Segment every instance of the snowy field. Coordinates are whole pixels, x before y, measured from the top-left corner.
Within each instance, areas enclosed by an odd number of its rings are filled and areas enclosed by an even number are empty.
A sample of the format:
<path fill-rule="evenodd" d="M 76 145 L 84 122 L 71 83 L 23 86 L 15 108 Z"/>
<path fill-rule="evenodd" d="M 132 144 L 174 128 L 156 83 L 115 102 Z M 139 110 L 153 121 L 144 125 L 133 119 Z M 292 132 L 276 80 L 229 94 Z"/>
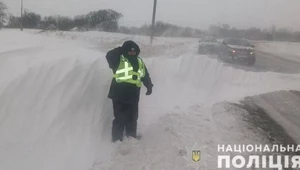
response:
<path fill-rule="evenodd" d="M 207 166 L 201 162 L 200 169 L 216 169 L 217 144 L 261 144 L 269 142 L 256 130 L 251 128 L 243 119 L 244 111 L 232 109 L 226 102 L 238 102 L 245 97 L 281 90 L 298 90 L 300 86 L 300 75 L 296 74 L 291 75 L 268 72 L 249 72 L 225 66 L 216 60 L 197 54 L 197 39 L 172 38 L 156 38 L 153 46 L 149 45 L 149 37 L 96 32 L 79 33 L 67 32 L 49 32 L 38 34 L 36 30 L 21 32 L 14 30 L 0 30 L 0 169 L 7 170 L 116 170 L 193 169 L 187 166 L 189 162 L 184 158 L 190 154 L 185 151 L 187 147 L 191 147 L 196 143 L 201 148 L 207 147 L 203 153 L 203 159 L 207 161 Z M 140 106 L 139 131 L 143 136 L 140 142 L 130 139 L 122 143 L 110 144 L 110 136 L 112 116 L 112 105 L 107 95 L 112 76 L 105 59 L 105 55 L 108 50 L 122 44 L 126 40 L 131 39 L 137 41 L 141 46 L 141 54 L 147 65 L 154 84 L 153 95 L 145 96 L 145 88 L 142 89 Z"/>

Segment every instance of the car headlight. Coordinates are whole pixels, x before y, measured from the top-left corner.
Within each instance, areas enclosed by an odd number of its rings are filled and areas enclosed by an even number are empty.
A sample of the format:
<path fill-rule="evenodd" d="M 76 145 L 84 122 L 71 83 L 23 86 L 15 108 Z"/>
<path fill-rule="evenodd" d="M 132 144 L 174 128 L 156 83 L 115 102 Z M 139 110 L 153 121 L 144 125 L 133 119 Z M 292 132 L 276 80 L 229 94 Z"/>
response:
<path fill-rule="evenodd" d="M 253 55 L 254 53 L 254 51 L 251 51 L 250 54 Z"/>

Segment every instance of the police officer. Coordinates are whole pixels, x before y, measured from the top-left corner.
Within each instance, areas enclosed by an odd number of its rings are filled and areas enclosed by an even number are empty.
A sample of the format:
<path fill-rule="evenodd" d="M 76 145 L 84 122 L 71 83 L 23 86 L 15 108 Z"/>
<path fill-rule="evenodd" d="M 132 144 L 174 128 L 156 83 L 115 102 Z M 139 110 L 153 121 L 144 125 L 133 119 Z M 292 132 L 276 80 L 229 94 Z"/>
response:
<path fill-rule="evenodd" d="M 140 52 L 140 48 L 135 42 L 131 41 L 125 41 L 122 47 L 118 47 L 108 52 L 106 56 L 107 61 L 114 74 L 108 96 L 113 102 L 114 117 L 112 131 L 112 141 L 114 142 L 120 140 L 122 142 L 124 130 L 127 137 L 132 137 L 137 138 L 137 131 L 138 109 L 139 100 L 140 94 L 140 90 L 143 83 L 147 90 L 146 95 L 151 95 L 153 85 L 147 69 L 143 61 L 139 56 Z"/>

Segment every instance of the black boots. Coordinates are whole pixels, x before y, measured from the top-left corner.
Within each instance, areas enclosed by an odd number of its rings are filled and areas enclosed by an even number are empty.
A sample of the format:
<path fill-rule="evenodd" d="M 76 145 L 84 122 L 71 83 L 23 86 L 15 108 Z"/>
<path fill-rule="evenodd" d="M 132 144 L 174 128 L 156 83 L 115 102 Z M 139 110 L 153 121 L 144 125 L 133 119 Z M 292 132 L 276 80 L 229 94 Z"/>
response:
<path fill-rule="evenodd" d="M 128 137 L 132 137 L 136 138 L 137 136 L 137 129 L 138 109 L 138 103 L 127 103 L 119 101 L 113 100 L 114 116 L 115 118 L 112 123 L 113 123 L 112 132 L 112 141 L 114 142 L 119 140 L 122 141 L 124 132 L 125 130 L 125 135 Z"/>

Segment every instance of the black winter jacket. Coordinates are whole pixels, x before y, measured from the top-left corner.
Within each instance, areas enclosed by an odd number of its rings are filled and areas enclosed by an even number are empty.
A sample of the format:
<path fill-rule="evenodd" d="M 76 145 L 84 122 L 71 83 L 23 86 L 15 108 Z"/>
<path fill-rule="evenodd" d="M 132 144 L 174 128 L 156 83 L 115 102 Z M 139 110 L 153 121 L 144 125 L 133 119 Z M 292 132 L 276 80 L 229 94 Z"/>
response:
<path fill-rule="evenodd" d="M 140 52 L 140 49 L 137 44 L 132 41 L 126 41 L 123 45 L 122 47 L 119 47 L 112 50 L 107 53 L 106 58 L 110 68 L 111 68 L 114 74 L 118 68 L 120 61 L 121 56 L 123 53 L 125 58 L 126 57 L 131 64 L 133 68 L 134 71 L 137 71 L 139 67 L 137 55 L 138 56 Z M 108 97 L 114 100 L 121 100 L 122 102 L 135 103 L 139 101 L 140 92 L 140 88 L 133 84 L 125 83 L 117 83 L 115 79 L 113 77 L 111 84 L 109 92 Z M 153 85 L 146 66 L 145 67 L 145 76 L 142 80 L 142 81 L 144 85 L 147 89 L 151 88 L 152 90 Z M 127 51 L 133 47 L 137 52 L 136 56 L 132 56 L 128 57 L 126 55 Z"/>

